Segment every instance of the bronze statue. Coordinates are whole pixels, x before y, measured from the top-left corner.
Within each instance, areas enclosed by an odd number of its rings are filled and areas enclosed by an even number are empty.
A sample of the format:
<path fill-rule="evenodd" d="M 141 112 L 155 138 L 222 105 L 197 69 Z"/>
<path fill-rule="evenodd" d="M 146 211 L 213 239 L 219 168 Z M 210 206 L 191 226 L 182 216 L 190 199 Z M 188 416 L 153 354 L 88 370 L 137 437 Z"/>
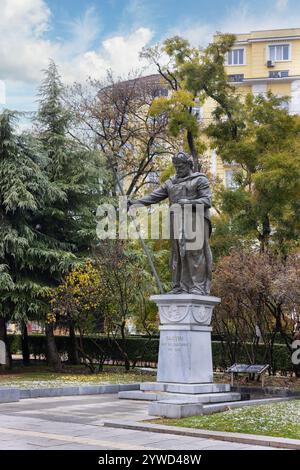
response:
<path fill-rule="evenodd" d="M 172 160 L 176 170 L 176 175 L 167 180 L 164 184 L 150 194 L 136 200 L 129 200 L 129 206 L 136 204 L 150 205 L 158 203 L 164 199 L 169 198 L 170 204 L 178 204 L 182 205 L 189 204 L 194 208 L 196 204 L 203 204 L 204 208 L 204 240 L 202 248 L 190 250 L 185 247 L 183 239 L 177 239 L 171 236 L 172 249 L 171 258 L 172 280 L 173 287 L 170 293 L 177 294 L 186 293 L 202 295 L 209 295 L 210 291 L 212 264 L 212 256 L 209 244 L 209 239 L 211 232 L 211 225 L 209 213 L 209 209 L 211 206 L 211 195 L 209 182 L 205 174 L 197 172 L 193 172 L 193 158 L 183 152 L 180 152 L 174 156 Z M 172 221 L 171 223 L 171 234 L 172 232 Z M 194 210 L 191 215 L 194 217 Z"/>

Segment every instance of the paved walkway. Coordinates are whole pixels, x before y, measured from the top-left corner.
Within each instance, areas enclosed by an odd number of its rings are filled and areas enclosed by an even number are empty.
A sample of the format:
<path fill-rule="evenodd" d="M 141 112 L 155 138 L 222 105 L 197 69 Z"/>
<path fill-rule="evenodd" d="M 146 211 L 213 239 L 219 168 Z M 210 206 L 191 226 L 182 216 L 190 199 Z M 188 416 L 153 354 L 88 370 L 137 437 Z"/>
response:
<path fill-rule="evenodd" d="M 118 450 L 142 450 L 146 449 L 151 450 L 198 450 L 237 449 L 241 450 L 262 449 L 270 450 L 269 447 L 254 446 L 193 437 L 177 436 L 170 434 L 160 434 L 140 431 L 103 427 L 103 422 L 111 419 L 136 421 L 147 419 L 148 404 L 129 400 L 119 400 L 115 394 L 102 395 L 28 399 L 16 403 L 6 404 L 0 404 L 0 450 L 11 449 L 37 449 Z"/>

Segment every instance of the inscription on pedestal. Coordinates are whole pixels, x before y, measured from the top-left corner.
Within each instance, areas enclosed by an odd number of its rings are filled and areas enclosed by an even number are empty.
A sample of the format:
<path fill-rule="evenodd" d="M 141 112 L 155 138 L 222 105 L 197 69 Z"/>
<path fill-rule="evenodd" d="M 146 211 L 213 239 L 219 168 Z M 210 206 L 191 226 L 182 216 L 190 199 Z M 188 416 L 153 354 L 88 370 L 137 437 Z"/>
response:
<path fill-rule="evenodd" d="M 182 335 L 166 335 L 166 336 L 161 342 L 162 347 L 164 347 L 170 352 L 175 352 L 179 351 L 183 348 L 188 346 L 189 344 Z"/>

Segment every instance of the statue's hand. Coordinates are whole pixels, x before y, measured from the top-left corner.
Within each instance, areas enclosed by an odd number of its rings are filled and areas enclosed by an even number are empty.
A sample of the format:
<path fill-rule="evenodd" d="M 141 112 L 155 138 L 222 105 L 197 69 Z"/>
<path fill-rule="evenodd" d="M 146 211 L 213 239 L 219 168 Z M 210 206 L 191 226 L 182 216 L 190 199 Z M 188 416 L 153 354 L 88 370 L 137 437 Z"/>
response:
<path fill-rule="evenodd" d="M 187 199 L 180 199 L 176 202 L 178 202 L 178 204 L 183 204 L 181 205 L 187 204 L 191 204 L 192 202 L 191 200 Z"/>

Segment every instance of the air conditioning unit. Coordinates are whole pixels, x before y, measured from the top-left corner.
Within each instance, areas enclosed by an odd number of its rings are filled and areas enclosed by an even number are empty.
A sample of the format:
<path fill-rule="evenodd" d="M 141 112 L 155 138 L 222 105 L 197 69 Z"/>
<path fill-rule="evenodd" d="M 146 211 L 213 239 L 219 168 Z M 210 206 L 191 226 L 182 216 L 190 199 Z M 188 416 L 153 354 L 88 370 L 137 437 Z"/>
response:
<path fill-rule="evenodd" d="M 268 60 L 267 63 L 267 67 L 269 68 L 274 67 L 274 62 L 272 60 Z"/>

